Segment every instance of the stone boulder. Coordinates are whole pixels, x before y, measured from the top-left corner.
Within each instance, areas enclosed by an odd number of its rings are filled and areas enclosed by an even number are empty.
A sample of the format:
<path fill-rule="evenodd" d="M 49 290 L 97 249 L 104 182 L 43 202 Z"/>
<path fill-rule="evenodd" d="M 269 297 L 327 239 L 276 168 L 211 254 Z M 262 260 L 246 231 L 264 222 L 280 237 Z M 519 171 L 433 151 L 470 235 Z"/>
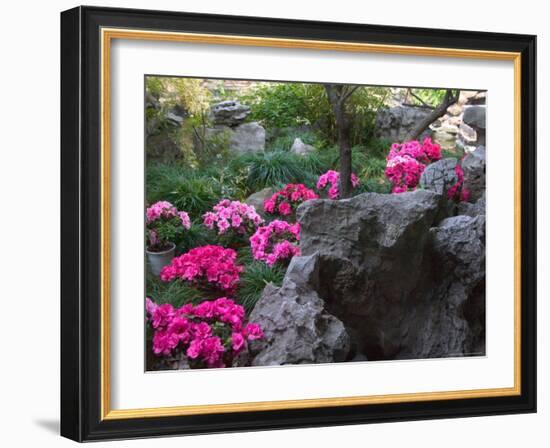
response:
<path fill-rule="evenodd" d="M 479 146 L 476 150 L 466 155 L 463 160 L 462 165 L 464 173 L 464 186 L 470 191 L 471 199 L 474 201 L 480 198 L 484 194 L 486 186 L 486 152 L 484 146 Z"/>
<path fill-rule="evenodd" d="M 228 148 L 231 152 L 239 154 L 250 153 L 263 152 L 265 148 L 265 129 L 256 122 L 251 122 L 232 127 L 226 126 L 216 126 L 213 128 L 207 128 L 205 134 L 206 141 L 212 142 L 218 140 L 222 140 L 227 142 Z"/>
<path fill-rule="evenodd" d="M 290 152 L 300 155 L 306 155 L 316 151 L 316 148 L 303 142 L 300 138 L 296 138 L 293 143 L 290 149 Z"/>
<path fill-rule="evenodd" d="M 392 141 L 402 141 L 415 125 L 427 116 L 432 111 L 424 108 L 405 106 L 398 106 L 394 107 L 381 109 L 377 112 L 375 126 L 377 138 L 386 138 Z M 422 137 L 430 134 L 429 130 Z"/>
<path fill-rule="evenodd" d="M 344 322 L 354 340 L 354 355 L 358 353 L 366 355 L 370 360 L 393 358 L 400 352 L 403 337 L 401 324 L 408 306 L 414 306 L 412 295 L 418 283 L 418 267 L 422 266 L 430 229 L 438 212 L 441 196 L 429 191 L 418 190 L 413 192 L 398 194 L 365 193 L 350 199 L 337 201 L 325 200 L 308 201 L 298 208 L 298 219 L 301 225 L 301 249 L 303 255 L 317 254 L 320 259 L 320 270 L 319 283 L 310 285 L 326 302 L 327 311 Z"/>
<path fill-rule="evenodd" d="M 481 215 L 476 217 L 462 216 L 451 217 L 441 222 L 439 226 L 430 230 L 430 239 L 429 252 L 432 259 L 433 272 L 433 289 L 427 295 L 429 301 L 421 301 L 414 310 L 414 315 L 407 326 L 408 332 L 403 348 L 396 358 L 407 358 L 460 357 L 468 355 L 485 355 L 485 217 Z"/>
<path fill-rule="evenodd" d="M 250 107 L 242 104 L 237 101 L 223 101 L 216 104 L 211 107 L 211 117 L 215 125 L 236 126 L 244 122 L 244 121 L 250 113 Z"/>
<path fill-rule="evenodd" d="M 470 127 L 475 130 L 477 135 L 477 139 L 475 142 L 476 145 L 485 145 L 486 139 L 486 106 L 482 105 L 471 105 L 464 108 L 463 118 L 463 122 Z"/>
<path fill-rule="evenodd" d="M 419 186 L 426 190 L 432 191 L 440 195 L 446 195 L 448 189 L 458 181 L 458 177 L 455 171 L 455 169 L 458 163 L 457 159 L 453 158 L 446 158 L 430 164 L 424 169 L 419 182 Z"/>
<path fill-rule="evenodd" d="M 268 199 L 273 195 L 274 191 L 272 187 L 267 187 L 263 189 L 250 195 L 244 202 L 249 205 L 254 206 L 257 212 L 265 218 L 264 205 L 264 201 Z"/>
<path fill-rule="evenodd" d="M 301 256 L 292 260 L 281 288 L 267 286 L 250 319 L 260 323 L 266 332 L 266 340 L 254 345 L 253 365 L 318 362 L 432 358 L 481 354 L 485 353 L 485 216 L 459 216 L 437 221 L 443 197 L 433 191 L 418 190 L 400 194 L 365 193 L 346 200 L 311 200 L 298 207 L 297 216 L 301 226 Z"/>
<path fill-rule="evenodd" d="M 279 289 L 271 284 L 266 286 L 260 299 L 249 316 L 251 321 L 260 324 L 265 336 L 262 340 L 255 341 L 250 344 L 251 365 L 255 366 L 341 362 L 347 359 L 350 346 L 349 336 L 342 322 L 325 310 L 325 303 L 308 284 L 318 282 L 318 257 L 293 257 L 282 285 Z"/>
<path fill-rule="evenodd" d="M 433 132 L 433 138 L 434 142 L 440 145 L 442 150 L 454 150 L 456 147 L 457 136 L 459 132 L 459 128 L 455 125 L 445 123 L 437 128 L 432 128 Z"/>
<path fill-rule="evenodd" d="M 460 202 L 458 205 L 458 214 L 473 217 L 486 214 L 486 201 L 485 192 L 483 192 L 481 196 L 475 203 L 467 202 Z"/>

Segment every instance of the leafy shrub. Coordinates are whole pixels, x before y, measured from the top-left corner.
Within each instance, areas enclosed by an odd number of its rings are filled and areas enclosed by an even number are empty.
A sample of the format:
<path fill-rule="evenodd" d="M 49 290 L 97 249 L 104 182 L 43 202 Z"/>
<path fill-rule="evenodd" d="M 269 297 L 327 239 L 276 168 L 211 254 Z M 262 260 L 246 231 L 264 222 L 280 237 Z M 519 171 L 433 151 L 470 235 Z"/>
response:
<path fill-rule="evenodd" d="M 237 156 L 231 161 L 231 170 L 235 173 L 246 176 L 246 183 L 249 192 L 257 191 L 267 187 L 273 187 L 278 188 L 290 183 L 303 183 L 309 186 L 313 186 L 319 172 L 323 169 L 324 165 L 318 155 L 314 154 L 302 156 L 287 152 L 278 151 L 264 153 L 248 154 Z"/>
<path fill-rule="evenodd" d="M 262 83 L 255 89 L 242 95 L 240 100 L 251 107 L 252 111 L 250 118 L 259 121 L 267 128 L 277 128 L 296 127 L 304 125 L 315 126 L 322 134 L 322 140 L 333 143 L 337 141 L 337 133 L 333 111 L 327 98 L 324 86 L 320 84 L 294 83 Z M 379 87 L 361 86 L 348 100 L 348 107 L 353 116 L 351 134 L 351 144 L 367 143 L 373 135 L 376 112 L 384 102 L 390 91 L 386 88 Z M 278 146 L 272 145 L 275 149 L 282 150 L 287 146 L 291 137 L 286 137 L 286 141 L 281 141 Z"/>
<path fill-rule="evenodd" d="M 147 295 L 158 304 L 168 303 L 176 307 L 178 307 L 188 303 L 198 303 L 205 299 L 205 292 L 202 292 L 190 285 L 182 282 L 162 282 L 159 277 L 148 273 L 147 280 Z"/>
<path fill-rule="evenodd" d="M 249 312 L 253 309 L 255 305 L 261 296 L 263 290 L 268 283 L 272 283 L 276 286 L 281 286 L 286 270 L 286 268 L 280 265 L 275 265 L 271 267 L 262 262 L 254 261 L 247 265 L 241 276 L 241 280 L 239 286 L 236 296 L 236 300 Z"/>
<path fill-rule="evenodd" d="M 147 167 L 146 178 L 146 196 L 148 204 L 161 200 L 166 200 L 170 202 L 179 209 L 187 211 L 192 219 L 196 219 L 214 206 L 222 195 L 222 189 L 218 180 L 210 175 L 199 172 L 195 170 L 182 168 L 181 166 L 175 165 L 152 164 Z"/>

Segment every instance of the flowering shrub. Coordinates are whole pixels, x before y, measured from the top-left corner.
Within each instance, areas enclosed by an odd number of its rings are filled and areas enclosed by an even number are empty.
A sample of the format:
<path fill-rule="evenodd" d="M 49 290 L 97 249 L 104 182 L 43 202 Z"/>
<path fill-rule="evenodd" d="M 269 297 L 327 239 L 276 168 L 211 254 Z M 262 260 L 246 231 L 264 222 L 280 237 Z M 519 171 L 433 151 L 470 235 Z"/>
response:
<path fill-rule="evenodd" d="M 157 305 L 150 298 L 146 298 L 146 310 L 148 322 L 153 330 L 152 349 L 154 354 L 160 357 L 172 356 L 177 352 L 184 352 L 191 368 L 232 366 L 236 356 L 247 348 L 247 342 L 265 337 L 259 325 L 244 322 L 245 313 L 244 308 L 225 296 L 212 301 L 205 301 L 195 306 L 188 304 L 176 309 L 170 304 Z"/>
<path fill-rule="evenodd" d="M 272 266 L 278 261 L 288 259 L 300 254 L 300 250 L 298 244 L 300 237 L 300 230 L 299 223 L 291 224 L 281 220 L 274 220 L 266 226 L 259 227 L 255 233 L 250 239 L 253 257 L 257 260 L 264 261 L 267 265 Z"/>
<path fill-rule="evenodd" d="M 392 190 L 393 193 L 399 193 L 415 189 L 419 182 L 426 165 L 433 162 L 441 159 L 441 149 L 439 145 L 432 142 L 431 138 L 428 137 L 421 143 L 415 140 L 407 142 L 401 144 L 397 143 L 392 144 L 390 151 L 387 157 L 387 163 L 385 171 L 385 175 L 393 185 Z"/>
<path fill-rule="evenodd" d="M 278 214 L 282 216 L 287 216 L 292 214 L 301 203 L 311 199 L 317 199 L 318 195 L 313 190 L 309 189 L 303 184 L 287 184 L 283 189 L 275 193 L 268 199 L 264 201 L 264 209 L 267 213 L 274 214 Z"/>
<path fill-rule="evenodd" d="M 179 279 L 193 283 L 196 286 L 208 289 L 213 287 L 220 290 L 228 292 L 232 292 L 239 281 L 239 274 L 243 271 L 243 267 L 236 264 L 237 253 L 232 249 L 227 249 L 220 246 L 212 245 L 207 245 L 194 248 L 188 252 L 178 257 L 173 258 L 171 264 L 163 267 L 160 276 L 163 281 L 170 281 L 175 279 Z"/>
<path fill-rule="evenodd" d="M 457 164 L 455 167 L 455 172 L 457 176 L 457 182 L 447 190 L 447 198 L 453 200 L 457 202 L 464 201 L 468 201 L 470 197 L 470 192 L 464 186 L 464 173 L 461 165 Z"/>
<path fill-rule="evenodd" d="M 206 227 L 210 229 L 216 227 L 219 235 L 224 234 L 230 229 L 238 234 L 250 234 L 264 221 L 256 211 L 255 207 L 236 201 L 232 201 L 225 199 L 214 206 L 212 212 L 208 212 L 203 215 L 203 221 Z"/>
<path fill-rule="evenodd" d="M 317 182 L 316 186 L 318 190 L 322 190 L 329 186 L 327 194 L 330 199 L 339 199 L 339 183 L 340 175 L 338 171 L 330 170 L 320 176 Z M 351 183 L 353 188 L 359 187 L 359 181 L 357 176 L 353 172 L 351 175 Z"/>
<path fill-rule="evenodd" d="M 147 245 L 150 251 L 161 251 L 169 247 L 169 243 L 173 242 L 185 229 L 189 229 L 191 225 L 190 219 L 188 215 L 185 211 L 178 211 L 170 202 L 164 201 L 159 201 L 146 209 Z"/>

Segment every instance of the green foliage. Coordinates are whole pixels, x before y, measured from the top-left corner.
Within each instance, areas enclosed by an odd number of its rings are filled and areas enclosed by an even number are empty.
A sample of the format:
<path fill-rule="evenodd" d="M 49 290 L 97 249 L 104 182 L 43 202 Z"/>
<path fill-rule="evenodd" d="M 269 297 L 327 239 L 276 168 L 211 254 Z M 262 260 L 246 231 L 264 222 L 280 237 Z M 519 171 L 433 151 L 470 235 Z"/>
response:
<path fill-rule="evenodd" d="M 150 204 L 160 200 L 166 200 L 170 202 L 180 210 L 186 211 L 193 220 L 196 219 L 209 210 L 219 201 L 222 195 L 222 189 L 217 178 L 205 173 L 190 169 L 183 168 L 177 165 L 150 164 L 147 168 L 146 175 L 146 192 L 147 202 Z"/>
<path fill-rule="evenodd" d="M 273 132 L 274 135 L 268 138 L 266 142 L 266 151 L 289 151 L 296 138 L 300 138 L 303 142 L 316 148 L 321 148 L 327 145 L 327 142 L 318 134 L 314 132 L 300 129 L 301 128 L 285 128 L 281 129 L 276 129 L 276 132 Z"/>
<path fill-rule="evenodd" d="M 258 121 L 268 128 L 280 128 L 298 126 L 305 124 L 312 124 L 311 119 L 315 112 L 314 111 L 315 104 L 309 104 L 307 100 L 312 100 L 317 103 L 324 93 L 323 86 L 316 84 L 294 83 L 262 83 L 255 89 L 242 94 L 239 100 L 252 107 L 252 112 L 249 119 Z"/>
<path fill-rule="evenodd" d="M 421 105 L 427 105 L 434 108 L 438 106 L 443 100 L 445 96 L 446 89 L 415 88 L 416 89 L 410 89 L 411 95 L 408 96 L 408 101 L 410 104 Z M 457 90 L 453 90 L 453 94 L 457 94 Z"/>
<path fill-rule="evenodd" d="M 281 285 L 287 268 L 277 264 L 271 267 L 262 262 L 254 261 L 246 266 L 244 271 L 241 276 L 238 290 L 236 296 L 239 303 L 244 306 L 249 313 L 262 295 L 263 290 L 268 283 L 272 283 L 277 286 Z"/>
<path fill-rule="evenodd" d="M 334 115 L 326 94 L 323 84 L 293 83 L 262 83 L 257 88 L 243 94 L 239 99 L 246 104 L 250 105 L 252 112 L 249 118 L 260 122 L 268 129 L 275 128 L 298 127 L 304 125 L 314 126 L 320 130 L 322 140 L 334 143 L 337 139 Z M 352 123 L 351 136 L 352 144 L 366 144 L 373 134 L 376 111 L 383 103 L 389 93 L 388 88 L 362 86 L 348 99 L 347 108 L 352 116 Z M 290 137 L 286 137 L 286 141 L 281 141 L 272 145 L 274 149 L 283 150 L 289 145 Z"/>
<path fill-rule="evenodd" d="M 273 151 L 262 153 L 240 155 L 234 158 L 231 163 L 230 167 L 233 172 L 242 175 L 246 175 L 246 184 L 249 192 L 257 191 L 267 187 L 273 187 L 277 188 L 283 186 L 288 183 L 304 183 L 311 187 L 326 166 L 318 155 L 314 153 L 303 156 L 283 151 Z"/>
<path fill-rule="evenodd" d="M 160 304 L 169 303 L 176 307 L 179 307 L 187 303 L 199 303 L 206 298 L 204 293 L 183 282 L 179 281 L 164 282 L 159 278 L 149 273 L 148 274 L 146 282 L 147 282 L 147 296 L 150 298 L 156 303 Z"/>

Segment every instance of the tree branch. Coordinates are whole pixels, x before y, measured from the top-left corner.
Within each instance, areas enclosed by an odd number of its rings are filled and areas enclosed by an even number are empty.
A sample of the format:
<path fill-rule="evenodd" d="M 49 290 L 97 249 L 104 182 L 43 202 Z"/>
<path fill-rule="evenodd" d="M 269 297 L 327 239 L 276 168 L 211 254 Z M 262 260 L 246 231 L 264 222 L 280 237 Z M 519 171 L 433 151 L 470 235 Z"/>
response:
<path fill-rule="evenodd" d="M 443 116 L 446 112 L 447 108 L 458 101 L 460 95 L 460 91 L 456 91 L 455 94 L 452 89 L 447 89 L 443 100 L 432 112 L 419 122 L 415 126 L 405 137 L 404 141 L 416 140 L 428 127 L 432 123 L 439 118 Z"/>

